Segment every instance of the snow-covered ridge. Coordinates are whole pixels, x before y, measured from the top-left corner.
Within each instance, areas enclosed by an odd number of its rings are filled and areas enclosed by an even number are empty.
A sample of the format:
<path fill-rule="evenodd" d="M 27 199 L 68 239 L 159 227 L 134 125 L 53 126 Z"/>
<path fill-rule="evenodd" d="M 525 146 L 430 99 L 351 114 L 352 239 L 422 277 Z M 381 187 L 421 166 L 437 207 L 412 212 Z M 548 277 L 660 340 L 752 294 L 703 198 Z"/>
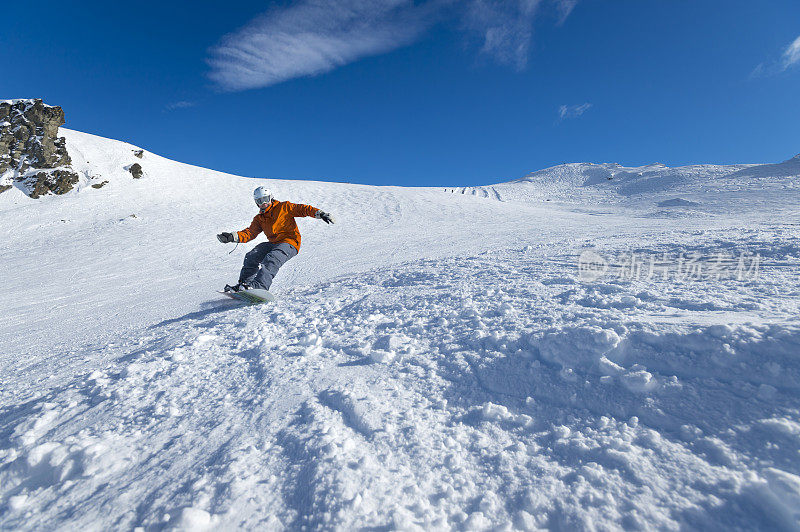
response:
<path fill-rule="evenodd" d="M 780 163 L 720 165 L 708 164 L 672 167 L 658 163 L 637 167 L 626 167 L 616 163 L 570 163 L 535 171 L 521 178 L 486 186 L 445 188 L 446 192 L 480 197 L 502 201 L 533 203 L 553 202 L 580 207 L 616 204 L 627 208 L 692 207 L 707 211 L 735 203 L 741 208 L 765 208 L 764 201 L 770 197 L 769 191 L 780 194 L 797 190 L 800 176 L 800 155 Z M 82 188 L 91 185 L 100 186 L 118 179 L 129 179 L 132 165 L 140 164 L 148 171 L 143 161 L 133 157 L 134 153 L 143 154 L 144 150 L 130 144 L 60 128 L 63 134 L 76 140 L 70 143 L 70 153 L 76 152 L 76 169 L 80 170 Z M 89 144 L 103 147 L 99 150 L 104 153 L 116 153 L 113 157 L 95 157 L 93 162 L 82 162 L 81 150 L 87 149 L 85 139 L 93 139 Z M 148 152 L 148 156 L 163 161 L 167 160 Z M 758 200 L 753 203 L 751 191 L 755 191 Z M 219 172 L 202 169 L 202 171 L 223 175 Z M 15 102 L 29 100 L 6 100 Z"/>
<path fill-rule="evenodd" d="M 357 530 L 796 529 L 800 524 L 800 356 L 800 226 L 797 185 L 791 164 L 682 170 L 653 167 L 626 169 L 613 165 L 568 165 L 538 172 L 531 180 L 483 187 L 488 196 L 429 188 L 386 187 L 240 177 L 171 161 L 124 142 L 63 130 L 80 183 L 68 194 L 33 200 L 15 189 L 0 195 L 0 270 L 0 373 L 0 522 L 1 529 L 303 529 Z M 279 301 L 268 307 L 239 307 L 214 291 L 234 280 L 249 245 L 222 246 L 213 235 L 246 226 L 256 211 L 250 195 L 257 184 L 267 184 L 279 198 L 321 207 L 337 216 L 333 227 L 311 218 L 299 219 L 304 247 L 280 272 L 273 286 Z M 590 282 L 580 277 L 576 257 L 588 249 L 600 256 L 673 259 L 674 275 L 637 276 L 630 263 Z M 742 253 L 763 257 L 760 269 L 740 278 L 697 270 L 720 253 L 736 261 Z M 142 166 L 141 180 L 129 172 L 134 163 Z"/>
<path fill-rule="evenodd" d="M 25 103 L 29 105 L 35 105 L 36 99 L 32 98 L 26 98 L 22 99 L 12 99 L 0 100 L 0 104 L 8 104 L 13 106 L 21 103 Z M 57 107 L 48 104 L 44 104 L 45 107 Z"/>
<path fill-rule="evenodd" d="M 533 172 L 520 179 L 488 186 L 453 189 L 457 193 L 476 195 L 506 201 L 549 201 L 579 205 L 602 205 L 615 204 L 628 207 L 650 206 L 679 196 L 700 206 L 729 205 L 743 199 L 752 191 L 764 198 L 766 189 L 777 193 L 797 191 L 797 181 L 800 176 L 800 159 L 795 157 L 778 164 L 698 165 L 671 168 L 662 164 L 655 164 L 638 167 L 627 167 L 617 164 L 574 163 L 561 165 Z"/>

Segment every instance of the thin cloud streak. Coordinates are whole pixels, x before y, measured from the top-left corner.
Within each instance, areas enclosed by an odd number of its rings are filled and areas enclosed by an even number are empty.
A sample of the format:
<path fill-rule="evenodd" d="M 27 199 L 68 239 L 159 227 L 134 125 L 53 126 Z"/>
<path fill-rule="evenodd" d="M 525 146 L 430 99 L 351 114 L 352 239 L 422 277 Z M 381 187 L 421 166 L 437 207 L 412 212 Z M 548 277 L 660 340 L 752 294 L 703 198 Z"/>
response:
<path fill-rule="evenodd" d="M 184 109 L 194 107 L 196 104 L 196 102 L 183 100 L 167 104 L 165 107 L 166 110 L 171 111 L 179 109 Z"/>
<path fill-rule="evenodd" d="M 786 47 L 779 59 L 757 65 L 755 69 L 751 72 L 750 78 L 756 78 L 780 74 L 800 63 L 800 35 L 795 40 Z"/>
<path fill-rule="evenodd" d="M 557 8 L 559 12 L 559 20 L 558 24 L 560 25 L 564 23 L 578 3 L 578 0 L 556 0 Z"/>
<path fill-rule="evenodd" d="M 784 71 L 800 62 L 800 36 L 798 36 L 786 49 L 783 54 L 781 60 L 782 69 Z"/>
<path fill-rule="evenodd" d="M 426 1 L 402 0 L 342 0 L 335 2 L 320 0 L 302 0 L 288 7 L 275 8 L 257 17 L 242 28 L 222 38 L 218 44 L 209 50 L 207 62 L 211 68 L 208 76 L 221 90 L 236 91 L 266 87 L 295 78 L 322 74 L 362 58 L 382 54 L 413 43 L 432 27 L 441 22 L 454 19 L 459 20 L 461 28 L 481 39 L 480 53 L 498 62 L 521 70 L 526 66 L 533 35 L 533 25 L 542 4 L 549 3 L 555 7 L 559 23 L 563 22 L 579 0 L 430 0 Z"/>
<path fill-rule="evenodd" d="M 561 105 L 558 111 L 559 117 L 559 121 L 562 121 L 566 119 L 579 117 L 592 107 L 592 104 L 587 102 L 583 104 L 570 106 L 566 105 Z"/>

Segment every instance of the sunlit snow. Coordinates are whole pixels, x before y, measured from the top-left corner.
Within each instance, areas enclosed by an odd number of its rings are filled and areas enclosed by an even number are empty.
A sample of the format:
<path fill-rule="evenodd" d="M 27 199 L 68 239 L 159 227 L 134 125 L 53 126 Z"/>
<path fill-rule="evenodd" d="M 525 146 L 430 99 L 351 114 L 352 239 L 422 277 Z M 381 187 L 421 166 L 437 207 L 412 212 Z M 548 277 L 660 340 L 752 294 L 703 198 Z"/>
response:
<path fill-rule="evenodd" d="M 0 295 L 0 529 L 334 529 L 338 530 L 633 529 L 798 529 L 800 518 L 800 158 L 770 165 L 666 167 L 572 164 L 535 172 L 517 181 L 471 188 L 411 188 L 243 178 L 170 161 L 127 144 L 63 129 L 80 185 L 69 194 L 32 200 L 14 188 L 0 195 L 3 291 Z M 244 253 L 254 244 L 222 246 L 214 234 L 245 228 L 257 210 L 249 195 L 261 183 L 269 186 L 280 200 L 311 204 L 334 214 L 337 225 L 299 218 L 304 247 L 275 277 L 275 304 L 244 307 L 214 292 L 236 280 Z M 602 266 L 589 279 L 578 270 L 580 256 Z M 134 181 L 125 167 L 140 162 L 145 177 Z"/>

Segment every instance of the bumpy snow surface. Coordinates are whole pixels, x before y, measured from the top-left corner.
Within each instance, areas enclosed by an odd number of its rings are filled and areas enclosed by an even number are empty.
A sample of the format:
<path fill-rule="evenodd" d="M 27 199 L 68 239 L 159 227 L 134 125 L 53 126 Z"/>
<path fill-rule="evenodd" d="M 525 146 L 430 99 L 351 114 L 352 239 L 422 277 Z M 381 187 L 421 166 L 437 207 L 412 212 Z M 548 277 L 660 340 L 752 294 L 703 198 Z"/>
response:
<path fill-rule="evenodd" d="M 519 181 L 469 189 L 417 189 L 242 178 L 181 164 L 145 152 L 140 160 L 129 145 L 67 130 L 68 149 L 83 182 L 68 195 L 31 200 L 13 188 L 0 196 L 2 292 L 0 296 L 0 529 L 167 529 L 352 530 L 623 529 L 798 529 L 800 525 L 800 158 L 773 165 L 622 168 L 616 165 L 567 165 L 538 172 Z M 336 215 L 337 225 L 302 218 L 303 250 L 281 270 L 272 289 L 279 301 L 267 306 L 243 306 L 213 292 L 236 279 L 244 253 L 254 245 L 224 246 L 213 235 L 246 227 L 256 210 L 249 194 L 257 184 L 272 187 L 278 198 L 317 206 Z M 631 256 L 646 262 L 656 257 L 663 274 L 643 275 Z M 145 177 L 134 181 L 126 168 L 139 161 Z M 579 271 L 579 255 L 601 267 Z"/>

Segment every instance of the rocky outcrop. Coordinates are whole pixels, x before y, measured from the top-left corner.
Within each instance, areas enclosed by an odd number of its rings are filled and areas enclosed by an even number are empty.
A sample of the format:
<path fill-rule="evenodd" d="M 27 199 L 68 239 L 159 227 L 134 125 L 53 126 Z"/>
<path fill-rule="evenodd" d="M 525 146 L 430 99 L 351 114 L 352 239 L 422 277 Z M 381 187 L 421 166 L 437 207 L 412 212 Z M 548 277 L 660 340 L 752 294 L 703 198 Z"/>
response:
<path fill-rule="evenodd" d="M 141 165 L 139 163 L 135 163 L 129 167 L 129 172 L 132 174 L 133 178 L 138 179 L 142 178 L 143 174 L 143 170 Z"/>
<path fill-rule="evenodd" d="M 36 198 L 48 193 L 63 194 L 71 190 L 78 181 L 78 176 L 71 167 L 71 160 L 67 152 L 65 139 L 58 136 L 58 128 L 65 123 L 65 115 L 61 107 L 47 105 L 40 99 L 0 100 L 0 192 L 7 190 L 16 183 L 18 187 L 31 197 Z"/>

